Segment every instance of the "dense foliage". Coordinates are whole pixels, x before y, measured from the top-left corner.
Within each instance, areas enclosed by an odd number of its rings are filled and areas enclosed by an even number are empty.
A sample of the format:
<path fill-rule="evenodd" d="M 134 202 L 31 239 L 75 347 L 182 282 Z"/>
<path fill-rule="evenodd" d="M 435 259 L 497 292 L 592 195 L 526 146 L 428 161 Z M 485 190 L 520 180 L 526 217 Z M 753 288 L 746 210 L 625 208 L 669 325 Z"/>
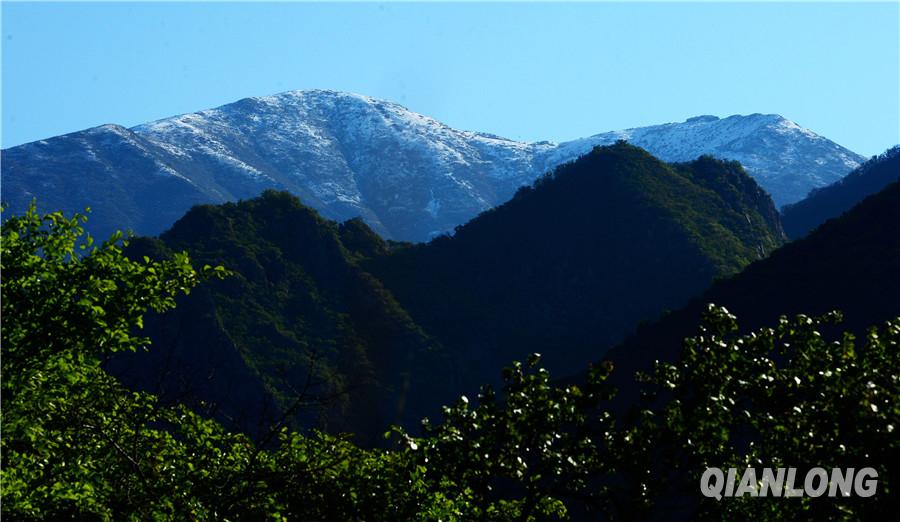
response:
<path fill-rule="evenodd" d="M 427 245 L 387 244 L 359 219 L 339 224 L 326 220 L 287 193 L 267 192 L 251 201 L 196 207 L 159 238 L 133 240 L 130 255 L 164 259 L 173 250 L 188 250 L 200 263 L 223 264 L 236 272 L 234 277 L 200 287 L 171 313 L 147 319 L 147 332 L 157 347 L 153 352 L 116 360 L 109 368 L 128 384 L 156 394 L 166 401 L 190 401 L 230 427 L 257 434 L 269 422 L 289 413 L 288 425 L 354 432 L 358 442 L 377 443 L 385 425 L 396 422 L 409 428 L 460 393 L 475 394 L 482 383 L 498 384 L 497 369 L 534 351 L 544 354 L 544 364 L 558 374 L 575 373 L 639 324 L 685 302 L 717 277 L 735 272 L 779 246 L 782 234 L 773 202 L 736 163 L 705 158 L 671 166 L 632 146 L 622 143 L 600 148 L 521 191 L 514 200 L 475 219 L 450 238 L 441 238 Z"/>
<path fill-rule="evenodd" d="M 848 332 L 829 340 L 820 333 L 825 324 L 839 322 L 841 314 L 833 313 L 817 318 L 800 315 L 793 320 L 781 317 L 775 326 L 739 336 L 736 318 L 722 308 L 709 307 L 700 334 L 685 341 L 681 358 L 675 363 L 661 363 L 644 379 L 650 383 L 638 421 L 624 433 L 623 472 L 635 475 L 633 493 L 647 499 L 647 510 L 658 512 L 661 499 L 697 499 L 699 479 L 706 467 L 735 468 L 794 467 L 804 471 L 817 466 L 825 469 L 874 467 L 878 473 L 878 498 L 849 497 L 796 499 L 743 497 L 718 500 L 707 498 L 696 504 L 674 502 L 687 515 L 707 519 L 755 519 L 878 520 L 890 518 L 897 506 L 897 473 L 892 463 L 900 462 L 900 440 L 895 432 L 900 421 L 900 318 L 868 331 L 862 344 Z"/>
<path fill-rule="evenodd" d="M 142 349 L 148 340 L 133 334 L 148 310 L 162 311 L 174 307 L 176 294 L 188 292 L 201 280 L 226 274 L 222 268 L 193 269 L 186 254 L 177 252 L 168 261 L 130 260 L 123 254 L 120 234 L 98 247 L 81 235 L 80 216 L 68 219 L 57 213 L 40 216 L 32 208 L 23 216 L 14 216 L 3 222 L 2 247 L 2 456 L 3 516 L 12 519 L 184 520 L 189 519 L 321 519 L 344 520 L 365 518 L 402 519 L 419 511 L 440 514 L 440 504 L 432 510 L 423 491 L 406 481 L 409 464 L 394 454 L 364 452 L 342 438 L 318 434 L 306 437 L 275 427 L 267 436 L 280 439 L 277 451 L 263 451 L 246 436 L 226 432 L 182 406 L 164 407 L 152 394 L 131 392 L 103 370 L 100 362 L 112 353 Z"/>
<path fill-rule="evenodd" d="M 456 230 L 455 236 L 439 238 L 426 245 L 396 247 L 392 254 L 363 264 L 379 277 L 418 324 L 461 358 L 463 367 L 493 369 L 533 352 L 543 353 L 545 364 L 555 372 L 572 374 L 621 340 L 641 322 L 652 320 L 668 309 L 680 307 L 718 278 L 735 273 L 751 262 L 765 256 L 783 243 L 779 219 L 771 200 L 736 162 L 721 162 L 705 156 L 691 163 L 670 165 L 625 142 L 599 148 L 520 190 L 511 201 L 488 211 Z M 468 386 L 473 389 L 494 376 L 472 373 Z"/>
<path fill-rule="evenodd" d="M 796 203 L 785 206 L 782 210 L 782 219 L 785 231 L 792 239 L 800 239 L 825 221 L 839 216 L 867 197 L 880 191 L 888 185 L 900 179 L 900 146 L 896 146 L 874 157 L 834 184 L 814 190 L 804 199 Z"/>
<path fill-rule="evenodd" d="M 350 431 L 369 444 L 380 440 L 385 427 L 392 423 L 415 424 L 421 416 L 425 400 L 438 396 L 437 385 L 448 391 L 453 381 L 432 378 L 450 366 L 432 339 L 423 332 L 376 279 L 358 266 L 357 259 L 387 249 L 385 243 L 358 219 L 339 225 L 324 219 L 289 194 L 267 191 L 257 198 L 233 204 L 196 206 L 158 239 L 140 238 L 133 241 L 127 252 L 129 256 L 167 259 L 173 251 L 188 250 L 199 263 L 221 264 L 234 271 L 233 277 L 203 285 L 166 315 L 148 318 L 146 330 L 157 348 L 154 352 L 116 359 L 109 368 L 125 382 L 161 396 L 165 400 L 205 402 L 207 408 L 230 427 L 256 433 L 288 412 L 288 425 L 327 428 L 330 432 Z"/>
<path fill-rule="evenodd" d="M 632 396 L 637 390 L 627 377 L 635 371 L 650 368 L 654 360 L 675 361 L 679 354 L 678 347 L 680 340 L 690 335 L 711 301 L 724 306 L 741 318 L 745 330 L 765 327 L 777 321 L 780 314 L 796 315 L 801 313 L 820 315 L 839 308 L 844 314 L 844 328 L 860 336 L 864 334 L 867 327 L 900 315 L 900 237 L 897 231 L 900 223 L 900 183 L 893 183 L 878 193 L 869 197 L 840 217 L 826 222 L 806 237 L 781 247 L 765 259 L 754 263 L 735 276 L 718 281 L 683 308 L 637 330 L 635 334 L 606 354 L 623 372 L 613 377 L 621 395 Z"/>
<path fill-rule="evenodd" d="M 290 431 L 276 422 L 258 441 L 228 431 L 184 407 L 162 405 L 154 395 L 132 392 L 104 371 L 101 362 L 111 353 L 140 349 L 148 342 L 134 333 L 147 309 L 165 310 L 203 279 L 227 274 L 222 268 L 193 269 L 185 253 L 160 261 L 126 258 L 117 237 L 95 248 L 80 236 L 79 220 L 56 214 L 40 216 L 33 210 L 2 223 L 2 510 L 9 519 L 184 520 L 554 520 L 574 517 L 628 519 L 661 516 L 687 518 L 885 518 L 897 507 L 896 476 L 886 464 L 899 461 L 900 439 L 893 433 L 900 421 L 900 318 L 870 331 L 859 345 L 849 333 L 830 340 L 819 331 L 838 316 L 781 318 L 774 327 L 740 335 L 734 317 L 722 308 L 709 307 L 699 334 L 687 340 L 679 363 L 661 364 L 643 378 L 647 399 L 631 414 L 615 420 L 608 411 L 610 365 L 595 366 L 580 385 L 555 386 L 536 355 L 505 370 L 503 390 L 496 394 L 487 386 L 473 404 L 464 397 L 445 409 L 441 421 L 426 424 L 423 437 L 393 429 L 394 448 L 388 451 L 361 449 L 343 437 Z M 700 499 L 697 478 L 705 466 L 874 466 L 879 472 L 878 496 L 870 499 Z"/>
<path fill-rule="evenodd" d="M 149 308 L 160 312 L 174 306 L 174 295 L 188 291 L 202 279 L 223 272 L 219 269 L 194 270 L 183 252 L 162 263 L 126 260 L 117 242 L 121 234 L 96 247 L 90 237 L 82 238 L 81 217 L 65 218 L 59 212 L 40 217 L 32 207 L 25 215 L 11 217 L 3 223 L 2 248 L 2 397 L 3 509 L 7 514 L 35 518 L 90 513 L 106 519 L 124 503 L 137 514 L 193 509 L 182 488 L 199 474 L 209 470 L 174 469 L 170 463 L 186 459 L 185 447 L 179 444 L 173 432 L 149 427 L 154 424 L 175 426 L 179 432 L 201 428 L 205 423 L 180 410 L 157 411 L 153 397 L 124 389 L 99 367 L 103 357 L 113 353 L 141 349 L 148 340 L 131 334 Z M 165 500 L 150 507 L 150 498 L 165 491 Z"/>
<path fill-rule="evenodd" d="M 68 220 L 58 213 L 40 216 L 32 208 L 27 214 L 10 218 L 3 223 L 2 476 L 3 516 L 21 519 L 126 519 L 423 520 L 470 518 L 474 513 L 502 520 L 516 519 L 524 508 L 535 515 L 562 511 L 561 505 L 532 488 L 526 500 L 488 497 L 467 475 L 433 474 L 429 461 L 449 461 L 453 451 L 450 437 L 434 438 L 448 443 L 417 446 L 409 436 L 400 432 L 405 447 L 394 451 L 362 450 L 344 438 L 317 433 L 302 435 L 276 423 L 255 442 L 241 434 L 232 434 L 181 405 L 165 406 L 152 394 L 133 392 L 105 372 L 101 363 L 112 353 L 142 349 L 149 340 L 133 335 L 149 308 L 158 312 L 172 308 L 176 294 L 189 292 L 202 278 L 226 275 L 222 268 L 193 269 L 185 253 L 175 253 L 168 261 L 132 260 L 124 255 L 120 234 L 96 249 L 81 234 L 80 215 Z M 510 390 L 523 394 L 520 408 L 553 407 L 547 373 L 540 373 L 540 379 L 524 376 L 521 369 L 510 377 Z M 550 428 L 584 417 L 584 413 L 567 407 L 569 414 L 556 421 L 543 419 L 543 409 L 528 416 Z M 574 396 L 566 392 L 558 401 L 565 406 Z M 497 423 L 496 434 L 515 433 Z M 447 410 L 448 419 L 458 418 L 458 408 Z M 561 455 L 548 453 L 546 459 L 558 461 Z"/>

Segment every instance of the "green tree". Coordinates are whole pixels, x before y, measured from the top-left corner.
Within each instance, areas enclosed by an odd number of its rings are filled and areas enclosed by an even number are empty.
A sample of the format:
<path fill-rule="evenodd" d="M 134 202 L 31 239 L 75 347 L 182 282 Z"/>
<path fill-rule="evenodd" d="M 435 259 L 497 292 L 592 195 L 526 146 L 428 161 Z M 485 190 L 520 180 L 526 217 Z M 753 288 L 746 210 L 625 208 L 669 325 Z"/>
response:
<path fill-rule="evenodd" d="M 33 205 L 24 215 L 10 217 L 2 224 L 2 434 L 0 482 L 4 518 L 30 520 L 60 519 L 97 520 L 452 520 L 460 510 L 438 492 L 428 490 L 407 450 L 391 452 L 360 449 L 343 436 L 337 437 L 315 432 L 304 435 L 276 427 L 269 435 L 279 443 L 270 450 L 242 435 L 225 432 L 218 424 L 182 407 L 163 407 L 154 395 L 130 391 L 103 370 L 103 360 L 116 352 L 143 349 L 149 341 L 136 334 L 147 311 L 163 312 L 175 306 L 175 298 L 207 279 L 228 275 L 222 267 L 193 269 L 186 253 L 177 253 L 162 261 L 129 260 L 121 249 L 127 244 L 118 233 L 98 247 L 82 231 L 83 216 L 65 217 L 59 212 L 40 216 Z"/>
<path fill-rule="evenodd" d="M 783 316 L 775 327 L 740 335 L 736 318 L 724 309 L 710 305 L 699 335 L 686 340 L 682 357 L 677 363 L 658 363 L 652 374 L 641 377 L 647 383 L 645 403 L 632 427 L 621 429 L 612 451 L 620 476 L 628 477 L 630 487 L 619 493 L 631 512 L 659 512 L 662 506 L 678 506 L 684 516 L 707 519 L 888 519 L 897 510 L 896 473 L 891 463 L 900 462 L 900 440 L 896 432 L 900 422 L 900 318 L 868 331 L 862 344 L 847 332 L 830 341 L 822 332 L 842 319 L 838 312 L 817 318 L 800 315 L 791 321 Z M 732 468 L 796 467 L 801 478 L 810 467 L 860 469 L 869 466 L 878 471 L 878 489 L 875 498 L 809 498 L 798 499 L 741 497 L 718 500 L 702 497 L 699 492 L 700 476 L 707 467 Z"/>
<path fill-rule="evenodd" d="M 586 508 L 598 508 L 602 503 L 602 489 L 596 487 L 595 477 L 612 471 L 600 458 L 603 439 L 594 440 L 596 431 L 607 431 L 612 427 L 611 416 L 600 407 L 613 393 L 604 383 L 612 368 L 606 364 L 591 369 L 582 385 L 557 386 L 551 383 L 549 372 L 539 366 L 540 356 L 534 353 L 525 364 L 515 362 L 503 371 L 504 387 L 500 397 L 488 386 L 482 388 L 476 406 L 463 396 L 454 405 L 443 407 L 443 421 L 435 426 L 424 420 L 424 437 L 414 438 L 397 429 L 432 488 L 457 501 L 468 516 L 483 520 L 541 520 L 569 518 L 566 499 Z"/>
<path fill-rule="evenodd" d="M 848 333 L 831 340 L 824 333 L 840 316 L 782 318 L 776 326 L 740 335 L 735 317 L 722 308 L 710 307 L 698 336 L 685 340 L 683 356 L 675 363 L 658 363 L 650 374 L 641 376 L 647 391 L 634 416 L 623 416 L 616 424 L 610 414 L 609 364 L 596 366 L 580 385 L 555 385 L 536 355 L 505 370 L 501 395 L 485 386 L 474 405 L 464 397 L 444 410 L 440 423 L 425 423 L 422 437 L 394 428 L 396 447 L 390 451 L 359 448 L 346 436 L 293 432 L 278 424 L 257 443 L 183 407 L 164 407 L 153 395 L 130 391 L 103 370 L 103 360 L 118 352 L 143 349 L 148 341 L 136 334 L 147 311 L 164 312 L 202 280 L 227 275 L 223 267 L 194 269 L 184 252 L 159 261 L 127 259 L 120 234 L 96 247 L 81 231 L 82 216 L 38 215 L 33 205 L 25 215 L 9 217 L 2 225 L 2 468 L 0 472 L 3 515 L 12 519 L 163 520 L 557 520 L 606 512 L 609 518 L 673 517 L 714 519 L 887 518 L 897 510 L 895 471 L 888 464 L 900 461 L 897 429 L 900 417 L 900 318 L 868 331 L 862 344 Z M 699 476 L 708 467 L 875 467 L 879 473 L 878 494 L 873 498 L 802 499 L 756 498 L 706 499 L 699 494 Z"/>
<path fill-rule="evenodd" d="M 148 308 L 158 312 L 173 308 L 175 295 L 186 293 L 203 279 L 226 274 L 222 267 L 193 269 L 186 253 L 180 253 L 163 262 L 133 261 L 123 256 L 121 232 L 97 247 L 82 231 L 83 216 L 65 217 L 59 212 L 40 216 L 33 205 L 24 215 L 8 217 L 2 225 L 2 394 L 3 512 L 18 518 L 69 517 L 111 519 L 118 513 L 131 513 L 139 518 L 197 510 L 187 495 L 194 472 L 179 436 L 205 437 L 214 431 L 210 425 L 180 409 L 160 409 L 152 395 L 127 391 L 103 371 L 101 364 L 106 356 L 121 351 L 143 349 L 148 340 L 134 334 Z"/>

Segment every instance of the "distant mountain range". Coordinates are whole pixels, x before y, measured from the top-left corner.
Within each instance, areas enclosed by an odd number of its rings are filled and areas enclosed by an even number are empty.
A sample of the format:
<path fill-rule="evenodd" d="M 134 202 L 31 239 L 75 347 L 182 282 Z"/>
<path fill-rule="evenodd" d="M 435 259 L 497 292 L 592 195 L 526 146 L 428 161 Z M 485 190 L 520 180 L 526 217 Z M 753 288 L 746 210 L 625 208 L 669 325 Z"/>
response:
<path fill-rule="evenodd" d="M 131 128 L 107 125 L 2 150 L 3 200 L 17 213 L 36 197 L 41 208 L 71 211 L 93 208 L 90 230 L 103 237 L 115 229 L 133 229 L 137 234 L 154 235 L 166 230 L 195 203 L 220 203 L 254 197 L 269 188 L 289 191 L 330 219 L 341 220 L 359 216 L 384 238 L 422 242 L 453 229 L 486 210 L 507 201 L 517 190 L 558 165 L 572 160 L 596 147 L 624 139 L 667 161 L 684 162 L 705 154 L 740 162 L 779 206 L 800 200 L 812 189 L 834 183 L 861 163 L 864 158 L 778 115 L 701 116 L 682 122 L 611 132 L 559 144 L 548 142 L 523 143 L 484 133 L 457 130 L 394 103 L 349 93 L 315 90 L 249 98 L 214 109 L 169 118 Z"/>
<path fill-rule="evenodd" d="M 786 232 L 792 240 L 802 237 L 827 220 L 839 216 L 870 195 L 878 192 L 891 183 L 900 179 L 900 146 L 896 146 L 871 159 L 834 184 L 813 190 L 808 197 L 796 203 L 788 205 L 782 209 L 782 220 Z"/>
<path fill-rule="evenodd" d="M 260 197 L 234 204 L 196 206 L 159 238 L 134 239 L 130 252 L 135 256 L 165 257 L 172 251 L 188 250 L 197 264 L 220 263 L 236 272 L 232 278 L 200 286 L 170 314 L 148 318 L 145 324 L 154 344 L 149 352 L 126 357 L 113 368 L 129 384 L 153 390 L 164 397 L 195 397 L 215 406 L 215 413 L 251 432 L 266 414 L 277 417 L 291 405 L 293 393 L 312 375 L 308 401 L 295 423 L 353 432 L 373 443 L 391 422 L 412 426 L 461 392 L 474 393 L 479 384 L 496 382 L 502 367 L 533 352 L 542 352 L 547 367 L 561 375 L 579 371 L 605 347 L 619 342 L 640 323 L 682 305 L 716 279 L 733 274 L 779 247 L 784 239 L 777 212 L 769 196 L 736 164 L 706 157 L 684 164 L 666 164 L 633 145 L 621 143 L 599 148 L 521 190 L 507 203 L 485 212 L 449 236 L 425 244 L 387 243 L 358 218 L 341 224 L 325 220 L 289 194 L 270 191 Z M 315 408 L 316 397 L 334 399 Z"/>

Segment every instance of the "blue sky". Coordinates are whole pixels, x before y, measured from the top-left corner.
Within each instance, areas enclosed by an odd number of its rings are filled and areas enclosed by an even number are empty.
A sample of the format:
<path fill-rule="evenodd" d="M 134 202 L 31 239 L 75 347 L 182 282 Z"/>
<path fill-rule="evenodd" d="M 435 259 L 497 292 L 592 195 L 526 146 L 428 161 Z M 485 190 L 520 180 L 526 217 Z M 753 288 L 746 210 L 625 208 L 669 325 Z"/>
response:
<path fill-rule="evenodd" d="M 7 147 L 105 123 L 134 124 L 224 104 L 244 97 L 307 88 L 346 90 L 392 100 L 458 128 L 490 132 L 521 140 L 566 140 L 614 129 L 682 120 L 700 114 L 778 113 L 860 153 L 873 155 L 900 141 L 900 3 L 861 4 L 707 3 L 489 4 L 374 4 L 96 3 L 92 4 L 2 3 L 2 147 Z"/>

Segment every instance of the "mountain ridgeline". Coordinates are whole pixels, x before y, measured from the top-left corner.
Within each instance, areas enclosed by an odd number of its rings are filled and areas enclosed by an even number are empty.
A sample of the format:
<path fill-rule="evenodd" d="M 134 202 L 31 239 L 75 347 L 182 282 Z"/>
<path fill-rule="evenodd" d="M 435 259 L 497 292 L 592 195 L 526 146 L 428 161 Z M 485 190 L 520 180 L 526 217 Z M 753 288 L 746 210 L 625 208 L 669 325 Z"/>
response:
<path fill-rule="evenodd" d="M 350 430 L 364 436 L 379 434 L 392 422 L 414 423 L 419 417 L 409 417 L 409 411 L 421 412 L 423 398 L 442 395 L 432 384 L 454 386 L 453 380 L 435 381 L 430 376 L 447 373 L 450 365 L 437 346 L 408 316 L 382 284 L 358 266 L 359 256 L 374 255 L 386 249 L 384 242 L 358 219 L 340 225 L 324 219 L 289 194 L 270 191 L 252 200 L 215 206 L 196 206 L 159 238 L 138 238 L 129 246 L 129 256 L 165 257 L 173 251 L 187 250 L 197 263 L 221 264 L 233 271 L 233 276 L 200 287 L 182 299 L 176 311 L 147 319 L 146 328 L 153 340 L 152 351 L 113 360 L 110 369 L 130 385 L 151 390 L 168 400 L 190 402 L 240 430 L 255 434 L 287 415 L 290 425 L 315 426 L 337 432 Z"/>
<path fill-rule="evenodd" d="M 703 157 L 691 163 L 668 165 L 635 146 L 622 143 L 599 148 L 519 191 L 511 201 L 458 228 L 452 237 L 439 238 L 426 245 L 397 247 L 390 256 L 373 259 L 368 265 L 419 323 L 465 359 L 465 366 L 489 376 L 505 363 L 534 352 L 543 354 L 545 363 L 555 372 L 578 372 L 591 353 L 620 341 L 636 325 L 682 304 L 717 278 L 730 275 L 781 245 L 783 233 L 772 201 L 738 165 Z"/>
<path fill-rule="evenodd" d="M 625 139 L 669 163 L 689 161 L 705 154 L 740 162 L 779 206 L 799 200 L 811 189 L 831 184 L 859 165 L 863 157 L 776 114 L 696 117 L 686 121 L 604 133 L 559 144 L 546 141 L 524 143 L 485 133 L 458 130 L 394 103 L 348 93 L 312 89 L 244 99 L 217 108 L 181 115 L 127 128 L 113 123 L 2 150 L 3 199 L 14 213 L 23 212 L 34 197 L 45 207 L 78 213 L 88 206 L 94 211 L 87 230 L 103 238 L 116 229 L 131 229 L 142 236 L 163 233 L 194 204 L 221 203 L 256 197 L 265 189 L 286 190 L 327 218 L 340 221 L 359 216 L 383 238 L 422 242 L 454 229 L 484 211 L 508 200 L 518 189 L 560 165 L 589 152 L 595 147 Z"/>
<path fill-rule="evenodd" d="M 370 443 L 392 422 L 410 426 L 462 392 L 473 392 L 479 384 L 494 382 L 501 367 L 534 351 L 544 354 L 547 366 L 558 374 L 576 372 L 643 322 L 682 305 L 716 279 L 734 273 L 783 244 L 778 214 L 770 198 L 737 163 L 702 157 L 689 163 L 667 164 L 624 142 L 597 149 L 519 191 L 511 201 L 426 244 L 386 243 L 359 218 L 339 225 L 324 219 L 289 194 L 268 192 L 258 198 L 233 204 L 196 207 L 159 238 L 134 241 L 131 255 L 160 256 L 171 250 L 188 250 L 197 263 L 223 264 L 236 276 L 199 287 L 172 312 L 147 322 L 154 349 L 116 362 L 112 368 L 129 382 L 171 397 L 192 396 L 211 405 L 219 418 L 234 420 L 242 413 L 254 413 L 236 423 L 245 428 L 290 413 L 293 424 L 351 431 Z"/>
<path fill-rule="evenodd" d="M 636 390 L 631 379 L 634 371 L 649 371 L 657 360 L 674 361 L 678 359 L 682 339 L 696 334 L 692 321 L 699 320 L 710 302 L 723 306 L 740 318 L 747 331 L 777 322 L 780 315 L 792 316 L 796 314 L 817 315 L 837 310 L 843 313 L 844 320 L 841 326 L 861 337 L 869 326 L 895 318 L 900 314 L 900 181 L 895 181 L 879 192 L 868 197 L 841 216 L 825 222 L 807 236 L 783 246 L 766 259 L 750 265 L 741 273 L 717 282 L 686 306 L 653 323 L 646 324 L 623 343 L 606 354 L 617 366 L 615 381 L 625 392 L 622 400 L 634 399 Z M 887 165 L 897 157 L 894 151 L 889 158 L 869 164 L 873 170 Z"/>
<path fill-rule="evenodd" d="M 834 184 L 814 190 L 804 199 L 796 203 L 788 205 L 782 209 L 782 219 L 785 231 L 791 239 L 803 237 L 820 224 L 843 213 L 868 196 L 877 192 L 900 178 L 900 146 L 896 146 L 868 161 Z"/>

